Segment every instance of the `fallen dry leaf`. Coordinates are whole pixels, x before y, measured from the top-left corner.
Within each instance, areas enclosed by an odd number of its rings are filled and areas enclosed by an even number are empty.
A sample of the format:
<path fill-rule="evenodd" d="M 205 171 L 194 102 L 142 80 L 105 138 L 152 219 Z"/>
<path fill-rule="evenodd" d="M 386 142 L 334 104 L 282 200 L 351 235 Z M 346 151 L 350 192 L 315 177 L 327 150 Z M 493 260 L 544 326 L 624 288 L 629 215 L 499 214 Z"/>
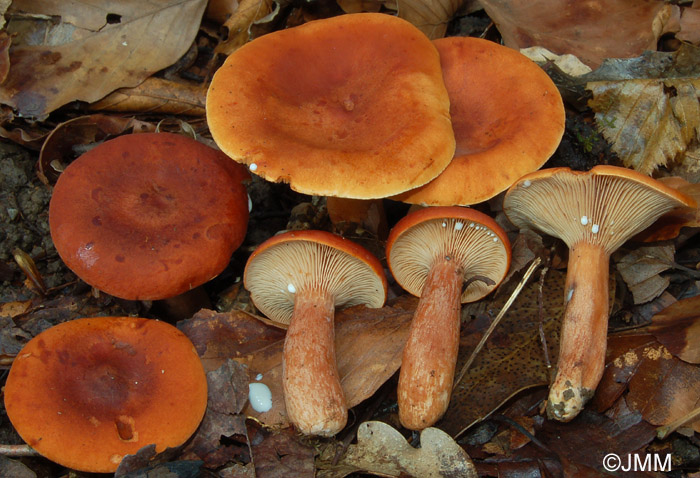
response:
<path fill-rule="evenodd" d="M 599 410 L 606 410 L 628 390 L 624 398 L 630 409 L 641 413 L 645 421 L 655 425 L 666 425 L 686 415 L 700 405 L 700 367 L 685 362 L 675 357 L 647 331 L 641 329 L 633 333 L 615 334 L 608 337 L 608 359 L 604 374 L 592 403 Z M 695 431 L 700 431 L 700 421 L 694 424 Z"/>
<path fill-rule="evenodd" d="M 381 476 L 402 476 L 406 475 L 424 478 L 455 477 L 477 478 L 476 469 L 465 451 L 448 435 L 439 429 L 430 427 L 423 430 L 420 435 L 420 448 L 413 448 L 398 431 L 386 423 L 375 421 L 368 421 L 360 425 L 357 434 L 357 444 L 349 447 L 346 453 L 339 462 L 336 469 L 331 467 L 318 473 L 319 478 L 338 478 L 347 475 L 351 470 L 364 472 Z"/>
<path fill-rule="evenodd" d="M 15 0 L 10 10 L 39 14 L 44 18 L 52 16 L 50 22 L 33 18 L 34 24 L 26 25 L 26 21 L 10 21 L 6 27 L 8 32 L 23 31 L 30 33 L 25 37 L 16 37 L 10 49 L 10 70 L 7 78 L 0 88 L 0 102 L 12 106 L 21 116 L 42 118 L 55 109 L 74 100 L 95 102 L 117 88 L 135 86 L 154 73 L 176 62 L 190 47 L 199 28 L 207 0 L 173 0 L 158 2 L 97 0 L 89 3 Z M 38 44 L 31 41 L 33 30 L 47 29 L 42 38 L 46 38 L 46 42 Z"/>
<path fill-rule="evenodd" d="M 618 271 L 629 288 L 633 295 L 634 303 L 639 304 L 651 301 L 663 293 L 670 283 L 669 277 L 664 277 L 658 274 L 674 267 L 675 246 L 670 245 L 642 247 L 629 251 L 620 251 L 613 257 Z"/>
<path fill-rule="evenodd" d="M 681 158 L 700 138 L 700 104 L 698 100 L 700 89 L 700 48 L 686 46 L 673 53 L 647 53 L 638 58 L 627 60 L 609 60 L 597 70 L 583 77 L 588 81 L 586 87 L 594 96 L 589 105 L 594 111 L 597 126 L 625 165 L 645 174 L 650 174 L 658 168 L 677 158 Z"/>
<path fill-rule="evenodd" d="M 506 46 L 517 49 L 535 46 L 542 46 L 557 54 L 572 53 L 589 66 L 595 68 L 606 58 L 624 58 L 636 56 L 647 50 L 655 50 L 658 39 L 665 30 L 665 23 L 670 19 L 676 8 L 657 0 L 590 0 L 575 2 L 563 0 L 479 0 L 486 12 L 496 25 Z"/>
<path fill-rule="evenodd" d="M 260 21 L 272 12 L 272 2 L 269 0 L 241 0 L 234 14 L 230 16 L 223 26 L 228 33 L 226 39 L 218 44 L 215 49 L 215 53 L 225 55 L 229 55 L 250 40 L 250 28 L 255 22 Z"/>
<path fill-rule="evenodd" d="M 307 444 L 303 443 L 299 435 L 290 429 L 278 430 L 271 430 L 261 426 L 253 420 L 248 420 L 246 424 L 256 478 L 315 478 L 315 467 L 314 462 L 315 450 Z"/>
<path fill-rule="evenodd" d="M 46 184 L 54 185 L 61 171 L 81 152 L 81 148 L 98 144 L 110 136 L 114 136 L 128 132 L 151 132 L 155 130 L 155 126 L 132 118 L 123 118 L 98 114 L 76 117 L 60 124 L 47 136 L 40 151 L 38 165 L 38 177 Z"/>
<path fill-rule="evenodd" d="M 131 88 L 120 88 L 98 101 L 90 104 L 88 108 L 93 111 L 104 111 L 142 113 L 170 115 L 203 116 L 205 111 L 206 87 L 189 83 L 178 82 L 151 76 L 138 86 Z"/>
<path fill-rule="evenodd" d="M 548 384 L 550 371 L 547 367 L 539 330 L 540 314 L 539 295 L 541 291 L 537 272 L 521 292 L 463 378 L 456 386 L 447 413 L 437 426 L 454 436 L 459 434 L 474 423 L 486 417 L 513 395 L 526 388 Z M 556 366 L 560 324 L 564 309 L 564 288 L 565 273 L 557 270 L 548 270 L 542 290 L 542 329 L 547 342 L 549 360 L 552 366 Z M 468 332 L 463 334 L 457 371 L 470 355 L 482 332 L 469 327 Z M 500 295 L 489 307 L 496 314 L 508 298 L 505 293 Z"/>
<path fill-rule="evenodd" d="M 652 324 L 645 329 L 650 333 L 674 355 L 687 362 L 694 364 L 700 364 L 700 296 L 680 300 L 652 317 Z"/>
<path fill-rule="evenodd" d="M 369 397 L 399 369 L 404 345 L 418 298 L 402 296 L 379 310 L 358 306 L 336 312 L 336 361 L 348 407 L 352 407 Z M 262 413 L 255 411 L 249 404 L 242 413 L 257 418 L 268 426 L 288 424 L 283 397 L 282 378 L 282 355 L 284 331 L 264 324 L 248 314 L 238 311 L 227 314 L 217 314 L 211 311 L 201 311 L 190 320 L 179 323 L 180 329 L 193 341 L 207 371 L 217 367 L 229 357 L 248 365 L 250 379 L 267 385 L 272 394 L 272 409 Z"/>

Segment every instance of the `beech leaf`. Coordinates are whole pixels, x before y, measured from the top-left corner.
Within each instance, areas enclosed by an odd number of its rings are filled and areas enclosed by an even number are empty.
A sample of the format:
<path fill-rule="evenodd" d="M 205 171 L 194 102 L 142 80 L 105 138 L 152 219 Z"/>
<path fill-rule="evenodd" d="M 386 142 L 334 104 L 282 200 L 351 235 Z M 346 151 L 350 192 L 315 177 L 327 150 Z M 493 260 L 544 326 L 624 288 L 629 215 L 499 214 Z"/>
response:
<path fill-rule="evenodd" d="M 625 253 L 620 253 L 615 256 L 617 268 L 633 295 L 634 303 L 639 304 L 651 301 L 663 293 L 671 282 L 668 278 L 660 276 L 659 274 L 673 267 L 675 249 L 673 245 L 641 247 Z"/>
<path fill-rule="evenodd" d="M 594 98 L 588 103 L 594 111 L 597 126 L 625 165 L 645 174 L 650 174 L 660 167 L 677 158 L 682 159 L 686 152 L 694 156 L 700 133 L 700 48 L 686 46 L 673 53 L 648 53 L 632 60 L 609 60 L 599 69 L 583 77 L 588 81 L 586 88 L 592 92 Z"/>
<path fill-rule="evenodd" d="M 62 22 L 46 33 L 47 41 L 38 45 L 27 40 L 25 44 L 15 43 L 10 49 L 10 71 L 0 90 L 0 102 L 15 108 L 21 116 L 42 118 L 55 109 L 74 100 L 94 102 L 120 87 L 134 87 L 154 73 L 176 62 L 190 47 L 197 33 L 207 0 L 172 0 L 157 2 L 130 0 L 118 2 L 99 0 L 87 3 L 73 2 L 39 2 L 32 0 L 14 1 L 12 7 L 21 10 L 59 16 Z M 13 22 L 6 27 L 12 33 Z"/>
<path fill-rule="evenodd" d="M 652 324 L 646 329 L 674 355 L 687 362 L 700 365 L 700 295 L 691 298 L 683 299 L 666 308 L 652 318 Z"/>

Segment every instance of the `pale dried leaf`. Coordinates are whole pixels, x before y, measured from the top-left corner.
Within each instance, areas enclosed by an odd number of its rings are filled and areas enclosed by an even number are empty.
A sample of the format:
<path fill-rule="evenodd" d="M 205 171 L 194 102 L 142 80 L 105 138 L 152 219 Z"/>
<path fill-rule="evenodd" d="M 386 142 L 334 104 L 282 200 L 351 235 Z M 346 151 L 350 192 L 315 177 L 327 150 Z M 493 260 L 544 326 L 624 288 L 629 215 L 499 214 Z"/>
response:
<path fill-rule="evenodd" d="M 660 276 L 659 274 L 673 267 L 675 250 L 673 245 L 643 247 L 627 252 L 623 252 L 615 255 L 617 268 L 633 295 L 634 303 L 639 304 L 650 301 L 662 294 L 668 286 L 670 282 L 668 278 Z"/>
<path fill-rule="evenodd" d="M 629 80 L 589 83 L 587 87 L 592 91 L 594 98 L 589 105 L 594 109 L 597 126 L 626 167 L 631 167 L 644 174 L 649 174 L 685 152 L 692 138 L 700 139 L 700 106 L 697 99 L 700 94 L 700 79 L 694 79 L 671 79 L 665 80 L 651 79 Z"/>
<path fill-rule="evenodd" d="M 57 9 L 41 11 L 45 15 L 57 15 L 63 21 L 55 22 L 59 27 L 46 32 L 46 37 L 39 42 L 31 35 L 26 36 L 26 44 L 14 43 L 10 51 L 11 68 L 8 77 L 0 89 L 0 102 L 11 106 L 24 116 L 41 118 L 57 108 L 74 100 L 95 102 L 117 88 L 135 86 L 154 73 L 174 63 L 188 50 L 194 40 L 207 0 L 177 0 L 161 1 L 127 0 L 119 2 L 97 0 L 85 4 L 70 2 L 41 2 Z M 38 5 L 32 1 L 24 0 L 13 6 L 23 9 Z M 107 23 L 107 14 L 119 22 Z"/>
<path fill-rule="evenodd" d="M 379 421 L 369 421 L 361 424 L 357 433 L 357 445 L 351 445 L 339 465 L 352 466 L 357 470 L 382 476 L 399 476 L 403 474 L 424 478 L 452 477 L 477 478 L 477 472 L 467 453 L 446 433 L 436 428 L 427 428 L 421 432 L 420 438 L 421 448 L 413 448 L 400 433 L 389 425 Z M 339 475 L 325 473 L 321 475 L 326 478 Z"/>

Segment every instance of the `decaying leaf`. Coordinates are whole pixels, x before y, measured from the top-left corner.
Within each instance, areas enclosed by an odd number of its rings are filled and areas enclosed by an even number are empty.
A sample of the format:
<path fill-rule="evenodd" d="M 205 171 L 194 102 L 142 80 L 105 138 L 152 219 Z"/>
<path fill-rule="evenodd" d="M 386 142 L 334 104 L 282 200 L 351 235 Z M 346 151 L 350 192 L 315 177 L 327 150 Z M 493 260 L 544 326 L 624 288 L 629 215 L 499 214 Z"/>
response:
<path fill-rule="evenodd" d="M 135 132 L 149 132 L 154 130 L 156 126 L 131 118 L 123 118 L 98 114 L 76 117 L 60 124 L 48 135 L 41 149 L 38 164 L 38 177 L 46 184 L 55 184 L 61 171 L 76 157 L 86 150 L 81 151 L 85 146 L 98 144 L 111 136 L 122 134 L 128 131 Z"/>
<path fill-rule="evenodd" d="M 348 407 L 353 407 L 374 394 L 378 388 L 396 372 L 400 366 L 402 352 L 417 302 L 416 298 L 404 296 L 379 309 L 374 309 L 358 306 L 336 312 L 336 361 Z M 271 390 L 273 407 L 267 412 L 257 412 L 248 405 L 242 413 L 257 418 L 268 426 L 288 424 L 283 397 L 282 378 L 282 355 L 284 331 L 264 324 L 248 314 L 238 311 L 227 314 L 217 314 L 211 311 L 201 311 L 193 319 L 179 323 L 180 328 L 193 341 L 207 370 L 214 369 L 229 357 L 249 366 L 251 382 L 256 377 Z"/>
<path fill-rule="evenodd" d="M 648 53 L 631 60 L 609 60 L 597 70 L 586 76 L 588 82 L 587 87 L 594 95 L 589 104 L 595 113 L 597 126 L 625 165 L 648 175 L 657 169 L 693 150 L 700 139 L 700 48 L 686 46 L 673 53 Z"/>
<path fill-rule="evenodd" d="M 700 295 L 691 298 L 683 299 L 666 308 L 652 318 L 652 324 L 646 328 L 650 333 L 674 355 L 687 362 L 700 365 Z"/>
<path fill-rule="evenodd" d="M 685 362 L 675 357 L 652 335 L 642 329 L 639 333 L 615 334 L 608 337 L 608 357 L 606 369 L 593 401 L 594 406 L 601 411 L 609 408 L 623 393 L 627 388 L 626 402 L 630 409 L 639 412 L 646 421 L 654 425 L 666 425 L 686 415 L 700 405 L 700 368 Z M 700 431 L 700 421 L 694 424 L 695 431 Z"/>
<path fill-rule="evenodd" d="M 269 0 L 241 0 L 235 12 L 223 25 L 228 32 L 226 40 L 218 44 L 215 50 L 217 54 L 229 55 L 246 43 L 250 38 L 250 28 L 255 22 L 261 21 L 272 12 L 272 2 Z"/>
<path fill-rule="evenodd" d="M 665 30 L 665 25 L 674 13 L 674 7 L 655 0 L 590 0 L 582 2 L 573 2 L 564 0 L 481 0 L 484 10 L 496 25 L 503 38 L 505 45 L 517 49 L 534 46 L 542 46 L 557 54 L 572 53 L 594 69 L 606 58 L 623 58 L 636 56 L 647 50 L 654 50 L 658 39 Z"/>
<path fill-rule="evenodd" d="M 565 273 L 555 270 L 548 270 L 542 289 L 538 280 L 532 280 L 521 292 L 463 378 L 455 387 L 449 407 L 443 420 L 436 425 L 454 436 L 477 421 L 486 417 L 513 395 L 526 388 L 548 384 L 550 379 L 543 345 L 540 338 L 540 307 L 539 296 L 542 292 L 542 331 L 546 339 L 548 358 L 552 366 L 556 365 L 560 324 L 564 309 L 564 288 Z M 480 334 L 472 328 L 472 333 L 463 333 L 458 370 L 470 354 Z M 497 312 L 509 297 L 501 294 L 489 308 Z"/>
<path fill-rule="evenodd" d="M 256 478 L 314 478 L 315 474 L 314 456 L 316 451 L 303 441 L 297 433 L 291 429 L 277 430 L 271 430 L 261 426 L 253 420 L 248 420 L 246 424 Z"/>
<path fill-rule="evenodd" d="M 178 82 L 151 76 L 138 86 L 131 88 L 120 88 L 102 99 L 88 106 L 91 111 L 127 112 L 172 115 L 204 116 L 206 88 L 201 86 L 188 83 Z"/>
<path fill-rule="evenodd" d="M 35 18 L 29 26 L 26 19 L 10 19 L 6 28 L 10 32 L 27 32 L 25 36 L 17 36 L 10 50 L 10 70 L 7 78 L 0 88 L 0 102 L 12 106 L 23 116 L 41 118 L 57 108 L 74 100 L 95 102 L 117 88 L 135 86 L 154 73 L 174 63 L 188 50 L 196 35 L 207 0 L 170 0 L 162 2 L 145 2 L 138 0 L 115 2 L 103 0 L 88 3 L 21 0 L 13 2 L 11 12 L 37 13 L 50 20 L 41 22 Z"/>
<path fill-rule="evenodd" d="M 378 421 L 369 421 L 361 424 L 357 433 L 357 444 L 350 446 L 336 468 L 330 467 L 319 472 L 319 478 L 339 478 L 355 470 L 383 476 L 402 476 L 406 475 L 424 478 L 455 477 L 476 478 L 477 473 L 471 460 L 464 450 L 446 433 L 436 428 L 425 428 L 420 435 L 420 448 L 413 448 L 400 433 L 389 425 Z"/>
<path fill-rule="evenodd" d="M 617 269 L 632 293 L 635 304 L 641 304 L 652 300 L 662 294 L 670 283 L 669 279 L 659 274 L 673 267 L 675 250 L 674 245 L 665 245 L 663 246 L 642 247 L 629 251 L 621 252 L 615 255 Z"/>

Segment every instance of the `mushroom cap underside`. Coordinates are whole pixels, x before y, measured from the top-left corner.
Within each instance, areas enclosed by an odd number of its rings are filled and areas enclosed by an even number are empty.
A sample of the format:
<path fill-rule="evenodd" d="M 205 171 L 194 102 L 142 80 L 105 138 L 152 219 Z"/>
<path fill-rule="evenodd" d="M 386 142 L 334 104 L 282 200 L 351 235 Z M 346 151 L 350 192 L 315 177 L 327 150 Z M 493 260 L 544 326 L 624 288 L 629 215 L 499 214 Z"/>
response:
<path fill-rule="evenodd" d="M 462 303 L 475 301 L 485 296 L 497 287 L 506 275 L 510 264 L 511 247 L 505 231 L 491 218 L 476 210 L 460 207 L 430 207 L 411 213 L 400 220 L 393 228 L 387 241 L 387 261 L 395 279 L 405 290 L 416 296 L 420 296 L 431 266 L 437 261 L 446 259 L 458 261 L 464 280 L 469 282 L 461 296 Z"/>
<path fill-rule="evenodd" d="M 47 329 L 29 341 L 17 356 L 8 375 L 4 393 L 5 406 L 10 420 L 22 438 L 42 455 L 55 462 L 73 469 L 100 473 L 113 472 L 126 454 L 133 454 L 146 445 L 155 444 L 157 452 L 182 444 L 194 433 L 204 414 L 207 402 L 207 383 L 203 367 L 193 345 L 185 335 L 169 324 L 149 319 L 126 317 L 98 317 L 72 320 Z"/>
<path fill-rule="evenodd" d="M 439 174 L 453 158 L 455 144 L 449 114 L 449 101 L 436 48 L 422 32 L 406 21 L 390 15 L 360 12 L 309 22 L 301 26 L 267 34 L 248 43 L 229 56 L 214 76 L 207 97 L 207 120 L 214 140 L 225 153 L 267 180 L 288 182 L 293 190 L 308 194 L 365 199 L 385 197 L 425 184 Z"/>
<path fill-rule="evenodd" d="M 382 266 L 378 259 L 360 245 L 336 235 L 323 231 L 308 230 L 288 232 L 274 236 L 263 243 L 250 255 L 244 274 L 244 284 L 257 308 L 272 320 L 288 325 L 293 315 L 295 295 L 305 291 L 323 289 L 329 291 L 333 297 L 336 309 L 361 304 L 374 308 L 382 307 L 386 299 L 387 284 Z"/>
<path fill-rule="evenodd" d="M 692 198 L 654 179 L 629 169 L 615 166 L 599 165 L 586 172 L 574 171 L 568 168 L 552 168 L 531 173 L 521 178 L 509 189 L 504 199 L 504 211 L 512 223 L 521 228 L 530 227 L 562 239 L 569 247 L 581 241 L 599 245 L 609 254 L 613 252 L 631 237 L 646 228 L 662 215 L 676 208 L 688 207 L 693 208 L 697 205 Z"/>

